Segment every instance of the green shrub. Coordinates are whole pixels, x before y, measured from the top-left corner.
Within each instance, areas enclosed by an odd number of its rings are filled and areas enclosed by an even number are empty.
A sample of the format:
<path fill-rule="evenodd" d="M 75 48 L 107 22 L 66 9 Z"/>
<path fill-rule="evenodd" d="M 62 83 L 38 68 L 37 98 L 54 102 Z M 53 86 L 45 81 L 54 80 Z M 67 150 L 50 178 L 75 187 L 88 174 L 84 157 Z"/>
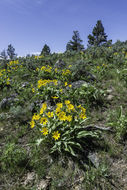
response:
<path fill-rule="evenodd" d="M 28 161 L 27 159 L 27 155 L 26 150 L 22 148 L 17 146 L 17 145 L 13 143 L 10 143 L 6 144 L 6 145 L 0 158 L 1 163 L 1 167 L 3 171 L 8 171 L 10 173 L 21 172 L 26 165 L 27 161 Z"/>
<path fill-rule="evenodd" d="M 127 114 L 124 115 L 123 112 L 122 106 L 119 106 L 121 107 L 117 109 L 117 110 L 110 114 L 109 119 L 108 125 L 112 126 L 113 128 L 114 130 L 115 128 L 116 138 L 118 141 L 122 140 L 126 137 L 127 133 Z"/>

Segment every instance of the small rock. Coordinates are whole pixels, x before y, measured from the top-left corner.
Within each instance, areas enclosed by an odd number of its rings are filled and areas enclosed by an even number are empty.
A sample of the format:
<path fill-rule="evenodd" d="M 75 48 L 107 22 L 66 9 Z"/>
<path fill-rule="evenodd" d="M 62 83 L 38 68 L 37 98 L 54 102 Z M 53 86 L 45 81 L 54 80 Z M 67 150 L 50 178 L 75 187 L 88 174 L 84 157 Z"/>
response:
<path fill-rule="evenodd" d="M 110 94 L 114 91 L 111 89 L 107 89 L 107 93 Z"/>
<path fill-rule="evenodd" d="M 46 190 L 48 185 L 48 184 L 46 180 L 42 179 L 38 185 L 37 188 L 37 190 L 43 190 L 41 189 Z"/>
<path fill-rule="evenodd" d="M 112 95 L 108 95 L 107 98 L 107 100 L 111 101 L 112 100 L 114 96 Z"/>
<path fill-rule="evenodd" d="M 99 166 L 99 159 L 97 155 L 97 153 L 89 153 L 88 156 L 89 159 L 96 168 L 100 167 Z"/>
<path fill-rule="evenodd" d="M 29 172 L 31 173 L 28 173 L 24 182 L 24 184 L 25 186 L 29 184 L 33 183 L 33 182 L 36 178 L 36 176 L 34 172 Z"/>
<path fill-rule="evenodd" d="M 18 101 L 17 97 L 16 100 L 14 96 L 10 96 L 12 97 L 7 97 L 3 99 L 0 103 L 0 108 L 2 109 L 6 109 L 4 108 L 10 107 L 13 102 Z"/>
<path fill-rule="evenodd" d="M 42 179 L 37 186 L 37 190 L 47 190 L 49 186 L 51 181 L 51 177 L 46 176 L 46 180 Z"/>
<path fill-rule="evenodd" d="M 74 88 L 75 90 L 75 88 L 79 88 L 84 84 L 86 84 L 86 82 L 82 80 L 81 80 L 71 83 L 73 89 Z M 68 86 L 67 88 L 69 88 Z"/>

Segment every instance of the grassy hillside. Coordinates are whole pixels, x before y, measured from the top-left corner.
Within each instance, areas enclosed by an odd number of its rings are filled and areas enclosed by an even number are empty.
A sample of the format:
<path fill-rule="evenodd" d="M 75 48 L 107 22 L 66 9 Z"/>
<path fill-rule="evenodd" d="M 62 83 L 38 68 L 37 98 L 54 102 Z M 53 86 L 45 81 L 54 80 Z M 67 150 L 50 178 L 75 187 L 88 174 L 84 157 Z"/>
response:
<path fill-rule="evenodd" d="M 19 58 L 13 61 L 9 61 L 1 60 L 0 71 L 0 189 L 5 190 L 40 190 L 42 189 L 49 190 L 127 190 L 127 171 L 126 167 L 127 161 L 127 143 L 126 139 L 127 135 L 127 46 L 114 46 L 110 47 L 102 47 L 90 48 L 82 52 L 68 52 L 61 54 L 53 54 L 49 56 L 35 56 L 24 58 Z"/>

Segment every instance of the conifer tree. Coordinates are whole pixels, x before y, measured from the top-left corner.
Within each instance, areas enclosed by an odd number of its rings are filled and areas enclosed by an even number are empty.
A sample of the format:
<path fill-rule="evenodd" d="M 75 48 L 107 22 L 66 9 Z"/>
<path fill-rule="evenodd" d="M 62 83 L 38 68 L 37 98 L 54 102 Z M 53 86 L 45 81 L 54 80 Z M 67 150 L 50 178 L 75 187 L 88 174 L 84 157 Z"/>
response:
<path fill-rule="evenodd" d="M 104 28 L 102 24 L 101 20 L 98 20 L 96 26 L 93 28 L 92 35 L 90 35 L 92 34 L 88 35 L 88 45 L 92 46 L 96 45 L 94 46 L 99 46 L 106 42 L 107 42 L 107 36 L 105 32 L 104 33 Z"/>
<path fill-rule="evenodd" d="M 50 55 L 50 47 L 46 44 L 45 44 L 41 52 L 41 55 Z"/>
<path fill-rule="evenodd" d="M 69 41 L 66 46 L 66 51 L 70 50 L 71 51 L 80 51 L 84 49 L 84 46 L 82 44 L 82 40 L 80 38 L 79 32 L 77 31 L 73 31 L 73 33 L 72 40 Z"/>
<path fill-rule="evenodd" d="M 16 56 L 15 52 L 15 48 L 10 44 L 8 46 L 7 53 L 9 57 L 11 60 L 15 58 Z"/>
<path fill-rule="evenodd" d="M 7 55 L 5 49 L 0 53 L 0 54 L 3 59 L 6 60 L 7 59 Z"/>

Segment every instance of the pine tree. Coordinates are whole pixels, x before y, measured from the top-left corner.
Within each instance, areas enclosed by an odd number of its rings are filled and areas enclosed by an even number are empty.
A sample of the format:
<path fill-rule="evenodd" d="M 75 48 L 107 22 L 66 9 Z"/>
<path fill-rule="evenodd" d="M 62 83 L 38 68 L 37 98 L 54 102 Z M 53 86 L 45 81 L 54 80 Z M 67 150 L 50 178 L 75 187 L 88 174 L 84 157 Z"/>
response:
<path fill-rule="evenodd" d="M 6 60 L 7 59 L 7 55 L 5 49 L 0 53 L 0 54 L 3 59 Z"/>
<path fill-rule="evenodd" d="M 11 60 L 15 58 L 16 56 L 15 52 L 15 48 L 10 44 L 11 45 L 8 45 L 7 53 L 9 57 Z"/>
<path fill-rule="evenodd" d="M 73 31 L 73 33 L 72 40 L 69 41 L 66 46 L 66 51 L 70 50 L 71 51 L 80 51 L 84 49 L 84 46 L 82 44 L 82 40 L 80 39 L 79 32 L 77 31 Z"/>
<path fill-rule="evenodd" d="M 104 33 L 104 28 L 102 24 L 101 20 L 98 20 L 96 26 L 93 28 L 92 35 L 91 34 L 89 35 L 88 36 L 89 41 L 88 39 L 88 45 L 92 46 L 96 45 L 94 46 L 99 46 L 106 42 L 107 42 L 107 36 L 105 32 Z"/>
<path fill-rule="evenodd" d="M 46 44 L 45 44 L 41 52 L 41 55 L 46 55 L 44 56 L 49 55 L 50 55 L 50 47 Z"/>

